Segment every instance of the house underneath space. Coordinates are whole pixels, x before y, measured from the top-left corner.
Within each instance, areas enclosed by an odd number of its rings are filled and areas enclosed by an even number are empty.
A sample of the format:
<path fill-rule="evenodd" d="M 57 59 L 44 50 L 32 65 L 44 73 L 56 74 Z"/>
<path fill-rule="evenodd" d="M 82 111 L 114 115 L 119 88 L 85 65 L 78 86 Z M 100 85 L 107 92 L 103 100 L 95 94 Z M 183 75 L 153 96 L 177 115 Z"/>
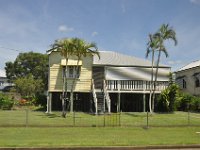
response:
<path fill-rule="evenodd" d="M 126 112 L 144 112 L 149 109 L 148 104 L 148 100 L 150 91 L 151 75 L 151 62 L 147 60 L 134 57 L 118 53 L 111 51 L 99 51 L 100 57 L 93 55 L 88 54 L 85 58 L 84 56 L 79 62 L 76 56 L 71 56 L 68 61 L 67 66 L 67 89 L 69 98 L 68 102 L 68 110 L 73 111 L 92 112 L 96 114 L 100 113 L 109 112 L 117 112 L 121 111 Z M 60 52 L 55 50 L 48 53 L 49 57 L 49 71 L 48 88 L 47 109 L 47 113 L 56 110 L 62 110 L 62 102 L 63 80 L 63 71 L 66 66 L 66 62 L 65 58 L 61 56 Z M 168 86 L 170 67 L 161 65 L 159 67 L 156 90 L 155 92 L 159 93 Z M 73 93 L 71 96 L 69 95 L 72 88 Z M 75 69 L 78 65 L 78 71 Z"/>

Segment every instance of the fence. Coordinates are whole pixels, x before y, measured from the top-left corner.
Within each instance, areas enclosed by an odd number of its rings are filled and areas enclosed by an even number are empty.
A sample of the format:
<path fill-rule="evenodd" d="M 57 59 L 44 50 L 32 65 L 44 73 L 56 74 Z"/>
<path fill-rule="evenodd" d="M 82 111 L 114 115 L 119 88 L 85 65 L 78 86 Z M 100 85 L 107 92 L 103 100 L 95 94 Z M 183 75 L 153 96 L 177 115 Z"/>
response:
<path fill-rule="evenodd" d="M 184 112 L 178 112 L 167 114 L 155 113 L 151 114 L 149 113 L 127 112 L 107 114 L 100 115 L 96 115 L 85 113 L 80 112 L 68 113 L 66 118 L 61 118 L 61 112 L 54 112 L 50 114 L 46 114 L 45 112 L 27 110 L 0 111 L 0 127 L 114 127 L 118 126 L 129 127 L 166 127 L 189 126 L 200 126 L 200 113 Z"/>

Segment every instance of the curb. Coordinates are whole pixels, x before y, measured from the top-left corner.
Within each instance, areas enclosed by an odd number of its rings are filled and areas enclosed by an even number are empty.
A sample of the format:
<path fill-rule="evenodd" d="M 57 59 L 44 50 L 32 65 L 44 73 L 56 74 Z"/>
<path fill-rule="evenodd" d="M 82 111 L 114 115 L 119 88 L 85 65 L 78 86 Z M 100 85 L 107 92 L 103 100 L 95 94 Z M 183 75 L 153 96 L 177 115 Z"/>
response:
<path fill-rule="evenodd" d="M 166 149 L 196 149 L 200 149 L 200 145 L 174 145 L 176 146 L 168 145 L 164 145 L 162 146 L 120 146 L 112 147 L 114 146 L 102 147 L 59 147 L 61 148 L 55 147 L 49 147 L 51 148 L 43 147 L 30 147 L 32 148 L 26 147 L 0 147 L 0 150 L 113 150 L 111 149 L 118 150 L 147 150 Z"/>

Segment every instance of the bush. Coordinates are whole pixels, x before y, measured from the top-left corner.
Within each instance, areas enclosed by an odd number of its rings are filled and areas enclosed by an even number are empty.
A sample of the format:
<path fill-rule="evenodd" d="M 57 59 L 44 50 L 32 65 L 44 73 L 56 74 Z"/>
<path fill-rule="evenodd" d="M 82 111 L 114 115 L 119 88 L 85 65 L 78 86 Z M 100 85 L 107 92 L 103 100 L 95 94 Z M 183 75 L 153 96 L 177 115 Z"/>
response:
<path fill-rule="evenodd" d="M 178 86 L 175 84 L 171 84 L 168 88 L 162 91 L 157 100 L 156 111 L 161 112 L 174 112 L 176 110 L 175 103 L 176 98 L 178 91 Z"/>
<path fill-rule="evenodd" d="M 178 97 L 177 98 L 176 102 L 176 106 L 179 111 L 189 111 L 187 110 L 193 111 L 200 112 L 200 97 L 189 95 L 191 94 L 180 93 Z"/>
<path fill-rule="evenodd" d="M 200 112 L 200 97 L 193 97 L 193 98 L 190 104 L 190 110 L 198 112 Z"/>
<path fill-rule="evenodd" d="M 0 109 L 6 110 L 10 110 L 13 106 L 14 102 L 14 100 L 10 98 L 6 95 L 2 93 L 0 93 Z"/>

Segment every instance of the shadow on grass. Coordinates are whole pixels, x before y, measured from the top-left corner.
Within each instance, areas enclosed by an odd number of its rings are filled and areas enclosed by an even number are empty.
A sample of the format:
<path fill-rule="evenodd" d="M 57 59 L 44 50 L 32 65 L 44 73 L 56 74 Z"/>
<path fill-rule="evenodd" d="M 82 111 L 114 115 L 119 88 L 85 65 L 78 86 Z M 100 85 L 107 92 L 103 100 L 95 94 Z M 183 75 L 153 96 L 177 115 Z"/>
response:
<path fill-rule="evenodd" d="M 60 117 L 58 118 L 62 117 L 56 114 L 47 114 L 44 116 L 47 116 L 49 118 L 57 118 Z"/>
<path fill-rule="evenodd" d="M 42 114 L 38 114 L 35 116 L 39 116 L 43 118 L 61 118 L 63 116 L 51 113 L 44 113 Z"/>

